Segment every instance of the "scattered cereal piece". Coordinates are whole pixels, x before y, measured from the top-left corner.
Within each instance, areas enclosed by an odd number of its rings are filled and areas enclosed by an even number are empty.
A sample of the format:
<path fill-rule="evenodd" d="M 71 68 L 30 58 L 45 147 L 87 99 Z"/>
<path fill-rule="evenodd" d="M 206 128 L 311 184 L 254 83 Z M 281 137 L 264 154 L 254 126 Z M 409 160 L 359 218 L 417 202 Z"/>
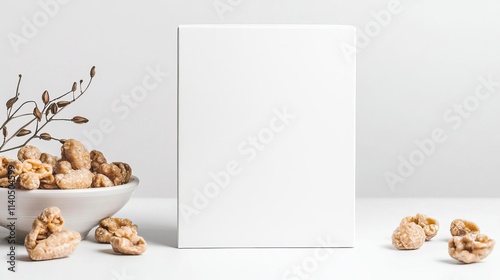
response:
<path fill-rule="evenodd" d="M 109 217 L 104 219 L 100 221 L 99 225 L 95 232 L 95 238 L 98 242 L 103 243 L 109 243 L 112 236 L 115 231 L 122 227 L 130 227 L 137 231 L 137 225 L 133 224 L 131 220 L 124 218 L 113 218 Z"/>
<path fill-rule="evenodd" d="M 137 231 L 130 227 L 122 227 L 116 230 L 110 240 L 110 242 L 114 251 L 117 252 L 128 255 L 139 255 L 145 252 L 147 248 L 147 244 L 141 236 L 137 235 Z"/>
<path fill-rule="evenodd" d="M 466 234 L 462 236 L 455 236 L 449 241 L 448 246 L 448 251 L 450 256 L 455 259 L 463 263 L 467 263 L 467 264 L 479 261 L 485 258 L 490 254 L 494 247 L 495 241 L 482 234 L 473 235 L 471 234 Z"/>
<path fill-rule="evenodd" d="M 422 227 L 418 225 L 413 222 L 409 222 L 411 223 L 402 224 L 393 232 L 392 237 L 392 243 L 397 249 L 404 250 L 412 250 L 417 249 L 421 247 L 425 241 L 426 236 L 424 231 Z"/>
<path fill-rule="evenodd" d="M 58 207 L 50 207 L 43 210 L 43 212 L 34 220 L 31 232 L 25 237 L 25 247 L 31 260 L 48 260 L 66 257 L 72 254 L 80 243 L 81 237 L 78 232 L 69 230 L 63 230 L 64 220 Z"/>
<path fill-rule="evenodd" d="M 466 220 L 460 219 L 457 219 L 453 220 L 450 226 L 450 232 L 452 236 L 463 236 L 467 234 L 475 235 L 479 234 L 480 230 L 478 226 L 473 222 Z"/>
<path fill-rule="evenodd" d="M 427 241 L 433 238 L 437 233 L 439 229 L 439 224 L 437 220 L 433 218 L 427 217 L 427 216 L 423 214 L 418 213 L 414 216 L 409 216 L 402 219 L 401 224 L 405 224 L 408 223 L 413 222 L 422 227 L 424 230 L 426 237 L 426 241 Z"/>

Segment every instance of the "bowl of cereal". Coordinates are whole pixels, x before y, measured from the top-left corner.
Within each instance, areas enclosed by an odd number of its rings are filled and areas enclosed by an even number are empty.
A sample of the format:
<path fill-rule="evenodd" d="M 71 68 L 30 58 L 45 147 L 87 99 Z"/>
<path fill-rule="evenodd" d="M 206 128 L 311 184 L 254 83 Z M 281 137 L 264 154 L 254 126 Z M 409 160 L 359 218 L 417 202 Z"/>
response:
<path fill-rule="evenodd" d="M 39 151 L 35 146 L 25 146 L 18 151 L 17 160 L 0 157 L 0 210 L 0 226 L 10 230 L 7 238 L 14 239 L 19 243 L 23 243 L 25 237 L 32 228 L 32 223 L 45 208 L 52 207 L 59 207 L 65 219 L 65 228 L 79 232 L 83 240 L 88 235 L 89 231 L 103 219 L 112 216 L 122 208 L 130 199 L 139 184 L 139 179 L 133 175 L 129 165 L 122 162 L 108 162 L 102 153 L 95 150 L 88 152 L 84 146 L 77 140 L 69 139 L 64 142 L 61 148 L 61 157 L 53 156 Z"/>
<path fill-rule="evenodd" d="M 139 184 L 139 179 L 133 175 L 129 182 L 122 185 L 103 188 L 76 189 L 68 190 L 58 189 L 50 190 L 44 189 L 30 190 L 16 189 L 14 198 L 11 195 L 12 200 L 15 205 L 13 216 L 10 216 L 8 212 L 9 202 L 9 188 L 0 188 L 0 226 L 8 229 L 10 234 L 9 224 L 15 221 L 15 238 L 17 243 L 23 243 L 26 235 L 31 231 L 33 222 L 45 208 L 56 206 L 61 209 L 65 220 L 65 228 L 74 230 L 80 233 L 83 239 L 88 235 L 89 231 L 103 219 L 112 216 L 122 208 L 129 200 Z M 8 220 L 13 217 L 18 220 Z"/>

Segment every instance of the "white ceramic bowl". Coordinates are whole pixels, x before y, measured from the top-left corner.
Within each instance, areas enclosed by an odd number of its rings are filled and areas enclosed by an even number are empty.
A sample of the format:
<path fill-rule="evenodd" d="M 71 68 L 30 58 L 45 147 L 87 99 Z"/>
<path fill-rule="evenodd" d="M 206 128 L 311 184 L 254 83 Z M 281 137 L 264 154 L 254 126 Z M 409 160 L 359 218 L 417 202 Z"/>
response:
<path fill-rule="evenodd" d="M 128 202 L 139 183 L 139 179 L 133 175 L 130 182 L 126 184 L 112 187 L 71 190 L 45 190 L 41 189 L 33 190 L 16 190 L 15 204 L 16 230 L 16 241 L 19 243 L 24 243 L 24 238 L 31 230 L 33 221 L 45 208 L 55 206 L 61 209 L 61 212 L 65 222 L 64 228 L 77 231 L 81 234 L 82 239 L 86 237 L 91 229 L 99 223 L 101 219 L 114 215 L 117 212 Z M 7 220 L 8 216 L 8 188 L 0 188 L 0 226 L 6 228 L 10 221 Z"/>

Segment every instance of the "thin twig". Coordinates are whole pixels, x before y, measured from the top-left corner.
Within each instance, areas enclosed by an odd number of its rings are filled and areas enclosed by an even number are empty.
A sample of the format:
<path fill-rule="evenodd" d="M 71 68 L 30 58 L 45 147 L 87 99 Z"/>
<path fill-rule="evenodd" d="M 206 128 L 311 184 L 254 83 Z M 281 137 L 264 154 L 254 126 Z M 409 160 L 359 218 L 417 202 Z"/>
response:
<path fill-rule="evenodd" d="M 82 88 L 83 80 L 80 80 L 80 94 L 76 95 L 73 89 L 55 98 L 44 103 L 42 111 L 39 111 L 37 102 L 32 100 L 23 102 L 13 113 L 13 104 L 8 108 L 7 118 L 0 127 L 0 130 L 6 129 L 7 124 L 14 119 L 27 116 L 36 116 L 22 126 L 14 133 L 9 137 L 4 135 L 2 143 L 0 146 L 0 153 L 2 153 L 20 148 L 24 146 L 29 142 L 35 138 L 42 139 L 38 134 L 46 127 L 49 122 L 62 120 L 65 121 L 71 121 L 79 123 L 73 119 L 55 118 L 58 114 L 71 104 L 80 98 L 87 90 L 92 82 L 95 72 L 92 68 L 90 78 L 84 90 Z M 3 149 L 7 143 L 33 123 L 35 120 L 36 122 L 34 132 L 30 132 L 25 136 L 30 135 L 23 144 L 5 149 Z M 17 115 L 19 111 L 29 103 L 34 103 L 37 112 L 33 111 L 32 113 L 25 113 Z M 66 104 L 60 107 L 55 103 L 70 94 L 72 92 L 72 100 L 68 100 Z M 19 75 L 18 85 L 17 85 L 15 98 L 19 97 L 19 89 L 22 75 Z M 60 139 L 49 136 L 49 138 L 44 137 L 44 140 L 50 140 L 63 141 Z M 38 119 L 40 113 L 46 117 L 41 120 Z M 54 105 L 57 110 L 51 112 Z M 16 103 L 17 98 L 13 103 Z M 52 116 L 48 117 L 49 113 Z"/>

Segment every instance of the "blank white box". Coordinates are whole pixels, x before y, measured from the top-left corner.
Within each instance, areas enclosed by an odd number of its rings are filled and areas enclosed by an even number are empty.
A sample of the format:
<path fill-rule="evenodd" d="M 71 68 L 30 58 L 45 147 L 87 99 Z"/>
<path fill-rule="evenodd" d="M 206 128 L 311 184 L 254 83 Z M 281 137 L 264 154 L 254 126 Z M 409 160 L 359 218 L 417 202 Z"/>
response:
<path fill-rule="evenodd" d="M 178 248 L 267 247 L 352 247 L 354 243 L 355 184 L 355 62 L 346 50 L 355 49 L 355 28 L 350 26 L 320 25 L 187 25 L 179 27 L 178 35 Z"/>

